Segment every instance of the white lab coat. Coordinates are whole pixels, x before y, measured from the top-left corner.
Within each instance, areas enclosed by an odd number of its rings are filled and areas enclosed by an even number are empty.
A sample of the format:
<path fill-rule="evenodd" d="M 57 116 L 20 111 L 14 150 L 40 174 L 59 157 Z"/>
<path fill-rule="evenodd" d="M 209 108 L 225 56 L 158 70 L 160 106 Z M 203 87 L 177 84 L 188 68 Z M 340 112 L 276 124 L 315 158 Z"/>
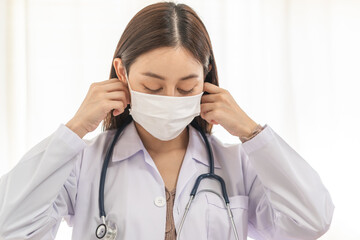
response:
<path fill-rule="evenodd" d="M 242 144 L 225 144 L 213 135 L 208 136 L 213 148 L 215 161 L 215 173 L 221 176 L 225 181 L 232 211 L 240 239 L 245 239 L 249 236 L 255 239 L 302 239 L 317 239 L 327 231 L 331 223 L 334 207 L 332 200 L 317 172 L 266 123 L 264 130 L 252 139 Z M 103 160 L 116 130 L 105 131 L 91 140 L 82 139 L 62 123 L 57 130 L 26 153 L 18 164 L 8 173 L 0 178 L 0 236 L 5 239 L 54 239 L 63 216 L 73 229 L 72 239 L 96 239 L 95 230 L 100 222 L 98 202 L 99 182 Z M 118 225 L 118 239 L 125 240 L 145 239 L 162 240 L 165 236 L 166 205 L 155 204 L 155 199 L 165 199 L 165 185 L 157 168 L 138 135 L 134 123 L 132 121 L 120 136 L 114 150 L 112 159 L 108 167 L 105 186 L 105 210 L 108 218 Z M 181 233 L 181 240 L 217 240 L 234 239 L 228 216 L 221 199 L 214 193 L 200 192 L 195 198 L 188 214 Z M 199 132 L 189 125 L 189 142 L 178 178 L 173 213 L 175 224 L 177 229 L 194 183 L 199 174 L 208 172 L 208 157 L 205 146 Z M 210 179 L 202 181 L 198 191 L 207 188 L 220 192 L 220 187 L 217 181 Z"/>

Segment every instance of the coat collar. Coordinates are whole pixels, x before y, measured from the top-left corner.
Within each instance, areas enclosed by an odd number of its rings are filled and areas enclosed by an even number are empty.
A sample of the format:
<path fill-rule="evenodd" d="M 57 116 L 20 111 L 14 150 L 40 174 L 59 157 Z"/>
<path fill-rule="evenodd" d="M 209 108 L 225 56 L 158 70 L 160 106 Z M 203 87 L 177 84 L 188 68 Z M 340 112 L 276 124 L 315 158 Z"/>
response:
<path fill-rule="evenodd" d="M 115 145 L 113 154 L 112 158 L 112 162 L 116 162 L 126 160 L 140 151 L 146 152 L 146 150 L 139 136 L 135 126 L 134 121 L 133 121 L 126 126 L 122 133 L 121 133 L 117 142 Z M 187 152 L 188 150 L 191 155 L 192 159 L 198 161 L 207 166 L 209 166 L 209 160 L 207 151 L 205 143 L 202 138 L 201 134 L 194 127 L 189 124 L 189 140 Z M 221 167 L 213 152 L 214 158 L 214 167 L 217 168 L 221 168 Z M 208 138 L 211 145 L 213 146 L 211 136 L 212 135 L 206 134 Z"/>

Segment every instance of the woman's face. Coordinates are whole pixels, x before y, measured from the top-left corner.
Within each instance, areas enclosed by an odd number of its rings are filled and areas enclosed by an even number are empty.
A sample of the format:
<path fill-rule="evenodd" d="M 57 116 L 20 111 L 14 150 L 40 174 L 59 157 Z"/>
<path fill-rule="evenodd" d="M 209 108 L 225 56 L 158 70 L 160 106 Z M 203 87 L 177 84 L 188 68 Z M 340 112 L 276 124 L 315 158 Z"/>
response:
<path fill-rule="evenodd" d="M 183 48 L 162 47 L 141 55 L 131 65 L 128 78 L 131 89 L 139 92 L 151 94 L 171 96 L 189 96 L 201 93 L 203 90 L 204 77 L 202 65 L 190 54 Z"/>

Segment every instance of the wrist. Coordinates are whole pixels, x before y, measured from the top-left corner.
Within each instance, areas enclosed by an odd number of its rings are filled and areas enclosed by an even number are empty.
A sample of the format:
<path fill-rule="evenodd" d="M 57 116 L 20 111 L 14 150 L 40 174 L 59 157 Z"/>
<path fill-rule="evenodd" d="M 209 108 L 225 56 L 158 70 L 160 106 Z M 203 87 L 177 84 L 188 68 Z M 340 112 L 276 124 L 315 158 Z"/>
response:
<path fill-rule="evenodd" d="M 83 128 L 79 122 L 73 119 L 72 119 L 67 123 L 64 125 L 66 126 L 75 133 L 81 138 L 82 138 L 89 132 L 84 128 Z"/>
<path fill-rule="evenodd" d="M 249 127 L 239 135 L 239 138 L 241 141 L 243 143 L 253 138 L 254 137 L 263 130 L 263 127 L 259 124 L 255 123 L 257 122 L 251 121 L 253 122 L 248 125 Z"/>
<path fill-rule="evenodd" d="M 239 127 L 237 136 L 240 137 L 247 137 L 251 135 L 251 134 L 258 124 L 254 121 L 250 119 L 250 120 L 245 123 L 245 125 L 243 124 L 240 126 Z"/>

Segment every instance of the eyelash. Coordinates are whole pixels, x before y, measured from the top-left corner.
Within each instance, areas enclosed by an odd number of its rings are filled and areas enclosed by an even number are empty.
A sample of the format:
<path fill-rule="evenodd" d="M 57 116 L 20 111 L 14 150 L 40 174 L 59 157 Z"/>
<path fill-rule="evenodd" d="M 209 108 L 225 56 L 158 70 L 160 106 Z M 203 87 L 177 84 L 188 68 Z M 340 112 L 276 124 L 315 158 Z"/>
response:
<path fill-rule="evenodd" d="M 144 86 L 145 89 L 149 91 L 154 93 L 158 92 L 163 88 L 156 89 L 158 90 L 153 90 L 148 88 Z M 194 88 L 190 89 L 192 90 L 186 91 L 179 89 L 179 91 L 183 93 L 188 94 L 192 93 Z"/>

